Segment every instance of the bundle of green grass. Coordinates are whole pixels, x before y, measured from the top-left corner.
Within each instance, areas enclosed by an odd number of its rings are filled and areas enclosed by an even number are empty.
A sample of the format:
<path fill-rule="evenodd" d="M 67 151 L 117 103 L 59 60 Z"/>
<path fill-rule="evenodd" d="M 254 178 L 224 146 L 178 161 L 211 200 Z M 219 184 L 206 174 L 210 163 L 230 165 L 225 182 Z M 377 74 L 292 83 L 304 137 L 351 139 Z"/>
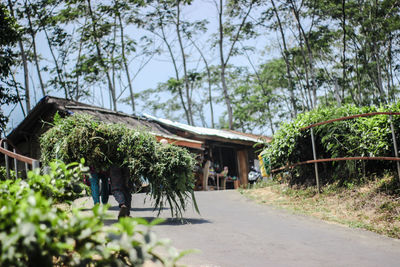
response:
<path fill-rule="evenodd" d="M 194 196 L 194 179 L 193 170 L 195 161 L 193 155 L 183 148 L 168 144 L 161 144 L 156 141 L 155 137 L 143 131 L 131 129 L 121 124 L 108 124 L 100 122 L 93 117 L 88 115 L 76 114 L 70 117 L 62 118 L 56 114 L 52 127 L 40 137 L 40 143 L 42 155 L 41 160 L 45 165 L 57 158 L 67 163 L 72 162 L 79 162 L 81 158 L 85 159 L 87 165 L 99 171 L 106 170 L 112 165 L 116 165 L 129 168 L 132 183 L 139 184 L 142 177 L 148 178 L 151 190 L 147 193 L 154 199 L 154 208 L 160 211 L 166 204 L 170 205 L 172 216 L 181 217 L 191 199 L 198 213 L 198 210 Z"/>

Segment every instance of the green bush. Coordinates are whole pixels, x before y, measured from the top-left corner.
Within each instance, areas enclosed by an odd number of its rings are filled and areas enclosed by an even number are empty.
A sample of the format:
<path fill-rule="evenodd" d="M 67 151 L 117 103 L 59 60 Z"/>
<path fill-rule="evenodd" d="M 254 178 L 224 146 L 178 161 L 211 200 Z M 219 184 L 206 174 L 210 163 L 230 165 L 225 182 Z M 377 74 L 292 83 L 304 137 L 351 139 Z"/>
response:
<path fill-rule="evenodd" d="M 161 220 L 150 223 L 143 219 L 124 218 L 110 227 L 105 228 L 103 222 L 106 215 L 106 207 L 95 205 L 92 216 L 85 215 L 74 208 L 71 215 L 55 206 L 52 198 L 46 198 L 57 196 L 60 192 L 58 187 L 45 187 L 44 183 L 49 182 L 48 177 L 52 177 L 56 180 L 71 176 L 71 173 L 79 173 L 76 168 L 80 164 L 72 164 L 73 168 L 66 168 L 66 164 L 54 163 L 50 175 L 42 175 L 32 172 L 27 175 L 35 178 L 35 184 L 19 179 L 14 180 L 0 181 L 0 245 L 0 266 L 117 266 L 141 266 L 146 262 L 157 262 L 167 266 L 173 266 L 187 251 L 179 253 L 171 247 L 167 241 L 158 239 L 149 231 L 151 226 Z M 158 254 L 160 247 L 170 253 L 163 256 Z M 47 193 L 53 190 L 57 193 Z"/>
<path fill-rule="evenodd" d="M 4 166 L 0 166 L 0 180 L 4 181 L 5 180 L 7 179 L 7 172 L 5 167 Z"/>
<path fill-rule="evenodd" d="M 383 156 L 394 157 L 394 153 L 390 123 L 388 114 L 368 117 L 364 117 L 335 122 L 315 127 L 314 130 L 317 158 L 353 157 L 357 156 L 372 157 Z M 337 108 L 322 108 L 298 115 L 294 121 L 282 124 L 266 151 L 271 160 L 272 169 L 304 161 L 313 159 L 310 129 L 301 131 L 300 128 L 316 123 L 342 117 L 371 112 L 400 112 L 400 103 L 391 106 L 381 107 L 370 106 L 366 107 L 358 107 L 350 105 Z M 380 175 L 394 170 L 395 164 L 389 161 L 341 161 L 337 162 L 318 163 L 321 182 L 326 183 L 337 181 L 342 184 L 346 182 L 355 182 L 374 173 Z M 289 183 L 294 184 L 314 184 L 315 180 L 313 164 L 304 164 L 290 170 Z M 396 136 L 400 135 L 400 116 L 393 116 L 393 123 L 395 127 Z"/>
<path fill-rule="evenodd" d="M 89 172 L 89 168 L 84 166 L 84 160 L 82 159 L 80 163 L 74 162 L 66 165 L 64 162 L 58 161 L 49 162 L 49 174 L 41 175 L 39 169 L 29 172 L 27 181 L 33 191 L 40 192 L 44 196 L 53 198 L 56 202 L 60 202 L 77 199 L 78 198 L 84 196 L 85 189 L 88 190 L 88 187 L 83 182 L 83 176 Z"/>
<path fill-rule="evenodd" d="M 7 171 L 5 167 L 4 166 L 0 166 L 0 180 L 4 181 L 5 180 L 7 179 Z M 15 172 L 14 170 L 10 170 L 10 179 L 15 179 L 16 177 Z"/>
<path fill-rule="evenodd" d="M 143 131 L 130 129 L 120 124 L 108 124 L 97 121 L 93 117 L 86 115 L 75 115 L 62 119 L 56 115 L 53 127 L 43 134 L 40 140 L 43 164 L 47 164 L 54 159 L 59 159 L 65 162 L 73 162 L 85 158 L 87 164 L 97 170 L 105 170 L 114 164 L 128 167 L 134 184 L 140 184 L 141 177 L 148 178 L 151 188 L 149 193 L 155 201 L 155 207 L 161 210 L 164 205 L 169 204 L 173 215 L 180 217 L 191 197 L 197 211 L 197 208 L 193 190 L 194 186 L 194 179 L 193 170 L 195 162 L 193 156 L 186 149 L 168 144 L 164 145 L 157 143 L 155 137 Z"/>

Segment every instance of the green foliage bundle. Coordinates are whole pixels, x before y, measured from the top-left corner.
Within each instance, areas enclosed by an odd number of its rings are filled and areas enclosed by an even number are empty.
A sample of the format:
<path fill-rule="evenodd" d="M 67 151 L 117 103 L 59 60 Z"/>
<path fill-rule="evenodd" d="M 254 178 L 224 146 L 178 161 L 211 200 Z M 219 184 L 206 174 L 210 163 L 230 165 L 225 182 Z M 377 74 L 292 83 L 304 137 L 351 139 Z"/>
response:
<path fill-rule="evenodd" d="M 160 220 L 150 223 L 143 219 L 124 218 L 109 228 L 105 228 L 103 224 L 106 208 L 98 205 L 94 207 L 92 216 L 84 215 L 75 209 L 69 214 L 55 206 L 52 199 L 43 194 L 40 190 L 47 187 L 48 178 L 35 173 L 29 173 L 28 176 L 35 177 L 35 183 L 41 184 L 35 187 L 21 179 L 0 181 L 0 237 L 0 266 L 141 266 L 148 262 L 160 263 L 165 266 L 174 266 L 177 261 L 189 251 L 178 252 L 172 248 L 167 240 L 158 240 L 153 233 L 149 231 L 151 226 L 160 222 Z M 48 176 L 62 179 L 70 176 L 71 171 L 65 168 L 65 164 L 57 164 Z M 160 249 L 165 249 L 170 253 L 166 256 L 161 256 L 155 251 Z"/>
<path fill-rule="evenodd" d="M 151 184 L 151 195 L 155 197 L 155 202 L 160 204 L 160 211 L 166 201 L 170 207 L 185 207 L 187 199 L 192 198 L 196 209 L 198 211 L 197 205 L 195 200 L 193 188 L 195 186 L 193 178 L 187 179 L 193 176 L 193 169 L 186 166 L 193 166 L 193 157 L 188 153 L 182 153 L 182 149 L 176 146 L 170 145 L 161 145 L 157 146 L 156 163 L 153 163 L 153 168 L 149 176 L 147 176 Z M 182 217 L 182 209 L 175 209 L 176 215 Z"/>
<path fill-rule="evenodd" d="M 335 122 L 315 127 L 314 130 L 317 158 L 356 157 L 354 156 L 375 157 L 382 156 L 393 157 L 394 152 L 389 115 L 378 115 L 369 117 L 364 117 Z M 301 131 L 300 128 L 316 123 L 342 117 L 365 113 L 378 112 L 400 112 L 400 103 L 391 106 L 379 107 L 372 106 L 364 107 L 358 107 L 350 105 L 332 108 L 322 108 L 298 115 L 294 121 L 282 124 L 266 151 L 271 160 L 272 168 L 277 168 L 295 163 L 313 159 L 310 129 Z M 341 161 L 318 164 L 321 177 L 325 183 L 337 181 L 341 184 L 358 180 L 371 174 L 381 174 L 385 172 L 394 170 L 395 164 L 389 161 Z M 313 165 L 306 164 L 298 166 L 290 170 L 290 184 L 313 184 L 315 179 Z M 393 116 L 393 122 L 397 137 L 400 133 L 400 116 Z"/>
<path fill-rule="evenodd" d="M 73 162 L 85 158 L 88 165 L 97 170 L 106 170 L 113 164 L 123 167 L 128 167 L 134 184 L 138 184 L 141 177 L 147 178 L 151 186 L 150 195 L 155 201 L 155 208 L 161 209 L 167 203 L 169 204 L 173 215 L 180 216 L 191 196 L 196 210 L 197 207 L 193 192 L 194 184 L 193 168 L 195 163 L 192 155 L 185 149 L 171 145 L 163 145 L 157 142 L 153 136 L 146 132 L 130 129 L 120 124 L 107 124 L 97 121 L 93 117 L 86 115 L 74 115 L 63 119 L 56 115 L 53 127 L 43 134 L 40 140 L 42 155 L 41 160 L 46 164 L 54 159 L 59 159 L 66 162 Z"/>

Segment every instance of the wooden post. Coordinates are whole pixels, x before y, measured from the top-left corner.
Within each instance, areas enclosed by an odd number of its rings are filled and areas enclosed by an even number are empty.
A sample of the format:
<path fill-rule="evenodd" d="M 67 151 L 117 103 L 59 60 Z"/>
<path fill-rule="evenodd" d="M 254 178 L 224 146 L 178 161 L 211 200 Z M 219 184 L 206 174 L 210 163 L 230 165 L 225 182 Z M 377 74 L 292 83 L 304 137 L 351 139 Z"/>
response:
<path fill-rule="evenodd" d="M 7 179 L 10 179 L 10 172 L 9 159 L 8 155 L 5 155 L 5 157 L 6 171 Z M 4 147 L 7 151 L 8 150 L 8 146 L 7 142 L 4 142 Z"/>
<path fill-rule="evenodd" d="M 392 134 L 393 143 L 394 147 L 395 157 L 398 158 L 398 151 L 397 144 L 396 140 L 394 127 L 393 122 L 393 118 L 391 114 L 390 116 L 390 122 Z M 396 161 L 398 176 L 399 182 L 400 180 L 400 162 L 398 161 Z"/>
<path fill-rule="evenodd" d="M 18 177 L 18 162 L 16 158 L 14 158 L 14 167 L 16 178 Z M 14 148 L 13 147 L 13 152 L 16 153 L 16 149 Z"/>
<path fill-rule="evenodd" d="M 318 191 L 318 195 L 320 192 L 319 178 L 318 169 L 318 163 L 316 162 L 314 163 L 315 169 L 315 174 L 317 187 Z M 312 144 L 313 154 L 314 160 L 317 160 L 315 144 L 313 130 L 313 128 L 311 128 L 311 136 Z"/>
<path fill-rule="evenodd" d="M 247 150 L 245 149 L 240 149 L 242 150 L 237 150 L 237 154 L 238 170 L 238 174 L 240 178 L 240 184 L 243 185 L 247 186 L 248 182 L 248 174 L 249 170 L 248 163 L 248 157 Z"/>
<path fill-rule="evenodd" d="M 38 160 L 34 160 L 32 163 L 32 170 L 37 169 L 35 168 L 40 168 L 40 165 Z"/>

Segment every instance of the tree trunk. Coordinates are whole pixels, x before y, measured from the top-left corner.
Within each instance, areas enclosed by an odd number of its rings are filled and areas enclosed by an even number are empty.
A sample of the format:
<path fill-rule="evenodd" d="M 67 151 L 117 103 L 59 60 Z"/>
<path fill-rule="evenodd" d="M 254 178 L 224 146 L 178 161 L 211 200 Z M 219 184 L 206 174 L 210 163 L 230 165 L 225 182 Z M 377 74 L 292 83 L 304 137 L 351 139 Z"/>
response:
<path fill-rule="evenodd" d="M 279 15 L 275 5 L 274 0 L 271 0 L 271 5 L 272 3 L 274 13 L 277 19 L 280 32 L 282 40 L 284 50 L 283 53 L 283 57 L 285 61 L 287 77 L 288 77 L 289 86 L 290 98 L 292 108 L 291 117 L 294 118 L 297 116 L 296 99 L 294 93 L 295 88 L 294 87 L 294 83 L 291 75 L 290 68 L 290 63 L 288 58 L 289 54 L 287 47 L 285 35 L 283 29 Z"/>
<path fill-rule="evenodd" d="M 162 37 L 162 39 L 166 45 L 168 50 L 174 67 L 176 78 L 177 81 L 179 81 L 179 74 L 176 62 L 175 57 L 173 53 L 172 49 L 166 37 L 162 19 L 160 18 L 160 26 L 162 34 L 161 39 Z M 190 117 L 184 101 L 183 96 L 182 89 L 180 88 L 178 88 L 178 92 L 181 102 L 183 108 L 185 112 L 187 123 L 190 124 Z"/>
<path fill-rule="evenodd" d="M 31 108 L 30 100 L 29 83 L 29 79 L 28 64 L 27 59 L 23 45 L 22 41 L 20 38 L 18 42 L 21 53 L 21 57 L 23 65 L 24 73 L 25 96 L 25 101 L 28 114 Z M 11 0 L 8 0 L 9 10 L 10 8 L 10 14 L 15 18 L 14 14 L 13 5 Z"/>
<path fill-rule="evenodd" d="M 206 61 L 203 56 L 203 58 L 205 61 L 207 73 L 208 81 L 208 88 L 209 100 L 210 108 L 211 122 L 212 128 L 215 128 L 214 115 L 212 99 L 212 95 L 211 80 L 211 76 L 210 69 Z"/>
<path fill-rule="evenodd" d="M 207 73 L 208 89 L 208 93 L 210 108 L 211 118 L 211 122 L 212 128 L 215 128 L 214 115 L 212 100 L 211 76 L 211 72 L 207 61 L 204 55 L 201 50 L 189 36 L 188 38 L 196 49 L 197 49 L 205 65 Z"/>
<path fill-rule="evenodd" d="M 224 97 L 227 108 L 228 115 L 229 129 L 233 130 L 233 114 L 231 105 L 231 101 L 229 96 L 225 78 L 225 71 L 226 65 L 224 57 L 223 48 L 223 26 L 222 19 L 223 11 L 222 13 L 223 7 L 223 2 L 224 1 L 220 0 L 219 19 L 219 46 L 220 58 L 221 72 L 220 72 L 222 87 L 224 95 Z"/>
<path fill-rule="evenodd" d="M 187 108 L 190 121 L 189 125 L 194 125 L 193 115 L 192 110 L 192 106 L 190 94 L 189 83 L 187 74 L 186 57 L 185 52 L 184 54 L 184 49 L 181 36 L 180 33 L 180 1 L 178 0 L 176 4 L 177 10 L 176 27 L 177 35 L 181 53 L 183 64 L 184 75 L 184 79 L 186 94 Z"/>
<path fill-rule="evenodd" d="M 374 44 L 375 48 L 374 47 L 376 63 L 377 70 L 377 77 L 378 87 L 380 95 L 381 101 L 382 103 L 386 103 L 386 98 L 383 86 L 382 71 L 381 66 L 379 53 L 378 49 L 377 44 Z"/>
<path fill-rule="evenodd" d="M 12 74 L 13 84 L 15 88 L 18 101 L 19 104 L 24 117 L 26 117 L 26 113 L 24 108 L 23 106 L 23 102 L 20 96 L 18 88 L 18 84 L 15 78 L 15 74 L 13 72 Z"/>
<path fill-rule="evenodd" d="M 49 49 L 51 54 L 56 68 L 57 76 L 59 83 L 59 84 L 64 90 L 65 99 L 66 98 L 68 98 L 68 91 L 66 87 L 65 83 L 62 77 L 62 72 L 59 66 L 52 47 L 51 42 L 46 29 L 45 29 L 43 25 L 43 29 L 48 43 Z"/>
<path fill-rule="evenodd" d="M 317 106 L 317 93 L 315 77 L 313 62 L 313 55 L 309 41 L 300 21 L 299 12 L 296 8 L 294 2 L 293 4 L 293 0 L 291 0 L 292 9 L 296 20 L 297 22 L 300 34 L 303 36 L 305 44 L 307 49 L 309 62 L 308 61 L 308 66 L 310 71 L 311 77 L 311 87 L 313 95 L 313 101 L 312 106 L 315 107 Z"/>
<path fill-rule="evenodd" d="M 133 90 L 132 83 L 129 71 L 129 69 L 125 53 L 125 48 L 124 31 L 122 23 L 122 21 L 120 13 L 118 13 L 118 15 L 120 30 L 121 34 L 120 38 L 121 42 L 121 46 L 122 58 L 126 75 L 129 88 L 131 104 L 132 106 L 132 112 L 135 113 L 135 99 Z"/>
<path fill-rule="evenodd" d="M 115 92 L 116 84 L 115 78 L 116 74 L 116 69 L 115 65 L 116 65 L 114 56 L 116 44 L 116 36 L 117 26 L 116 24 L 117 16 L 114 16 L 113 29 L 113 34 L 111 54 L 109 57 L 111 58 L 111 74 L 112 86 Z M 119 99 L 115 95 L 116 101 Z"/>
<path fill-rule="evenodd" d="M 362 94 L 361 83 L 361 76 L 359 70 L 359 60 L 358 51 L 355 51 L 355 65 L 356 75 L 357 87 L 358 101 L 358 105 L 361 106 L 362 106 L 363 102 Z M 357 47 L 354 40 L 353 40 L 355 48 L 356 47 Z"/>
<path fill-rule="evenodd" d="M 256 76 L 258 82 L 264 95 L 267 96 L 269 94 L 264 86 L 263 80 L 261 78 L 259 73 L 255 67 L 250 57 L 246 51 L 245 49 L 244 51 L 246 56 Z M 270 99 L 272 98 L 267 98 L 269 99 L 266 103 L 267 108 L 268 112 L 268 118 L 271 128 L 272 134 L 274 134 L 274 128 L 272 120 L 272 115 L 270 107 Z"/>
<path fill-rule="evenodd" d="M 392 63 L 393 59 L 392 52 L 392 36 L 391 34 L 389 38 L 388 53 L 388 96 L 391 96 L 391 100 L 393 104 L 394 103 L 396 102 L 396 95 L 394 89 L 393 71 L 393 67 Z"/>
<path fill-rule="evenodd" d="M 342 0 L 342 22 L 343 38 L 343 42 L 342 61 L 342 76 L 343 80 L 342 89 L 343 93 L 342 94 L 344 98 L 344 93 L 346 85 L 347 85 L 346 66 L 346 15 L 345 4 L 346 0 Z M 354 99 L 353 95 L 352 90 L 350 87 L 349 89 L 351 92 L 353 99 Z"/>
<path fill-rule="evenodd" d="M 80 97 L 79 93 L 80 91 L 80 87 L 79 89 L 80 83 L 80 78 L 79 80 L 80 75 L 76 73 L 76 77 L 75 100 L 78 101 Z M 83 36 L 84 32 L 82 32 L 79 45 L 78 56 L 75 69 L 79 66 L 80 62 L 81 53 L 82 53 L 83 40 Z M 84 25 L 86 25 L 87 19 L 86 17 Z"/>
<path fill-rule="evenodd" d="M 309 92 L 308 88 L 305 88 L 304 84 L 301 81 L 301 79 L 303 79 L 298 72 L 295 66 L 296 66 L 294 62 L 292 65 L 293 67 L 294 65 L 293 70 L 294 72 L 296 77 L 299 81 L 298 84 L 300 88 L 299 89 L 300 94 L 303 101 L 302 110 L 309 110 L 311 109 L 311 105 L 309 102 L 309 97 L 307 97 L 307 92 Z"/>
<path fill-rule="evenodd" d="M 305 74 L 305 80 L 307 89 L 308 101 L 310 104 L 310 108 L 313 109 L 314 107 L 313 98 L 312 100 L 311 93 L 311 86 L 309 80 L 309 66 L 307 63 L 307 59 L 306 59 L 302 36 L 300 32 L 300 28 L 298 26 L 299 31 L 299 35 L 300 41 L 299 39 L 300 44 L 300 48 L 302 56 L 303 61 L 303 65 Z"/>
<path fill-rule="evenodd" d="M 272 134 L 273 136 L 275 132 L 274 130 L 274 126 L 273 124 L 271 111 L 270 106 L 270 102 L 269 100 L 266 104 L 269 115 L 268 118 L 270 125 Z"/>
<path fill-rule="evenodd" d="M 28 10 L 26 13 L 28 18 L 29 26 L 29 31 L 31 35 L 32 39 L 32 44 L 34 56 L 35 63 L 38 76 L 42 93 L 43 97 L 46 95 L 45 89 L 41 74 L 38 57 L 36 47 L 35 34 L 36 36 L 32 23 L 30 13 Z M 25 0 L 24 4 L 25 6 L 25 10 L 27 9 L 27 5 Z"/>
<path fill-rule="evenodd" d="M 96 20 L 93 13 L 91 6 L 91 0 L 87 0 L 88 6 L 89 15 L 90 15 L 92 22 L 92 26 L 94 38 L 95 43 L 98 57 L 99 57 L 100 63 L 106 75 L 108 83 L 108 86 L 112 102 L 114 112 L 115 111 L 117 111 L 117 103 L 115 89 L 112 84 L 111 78 L 109 73 L 104 63 L 104 58 L 103 60 L 102 52 L 100 46 L 100 41 L 97 37 Z"/>

